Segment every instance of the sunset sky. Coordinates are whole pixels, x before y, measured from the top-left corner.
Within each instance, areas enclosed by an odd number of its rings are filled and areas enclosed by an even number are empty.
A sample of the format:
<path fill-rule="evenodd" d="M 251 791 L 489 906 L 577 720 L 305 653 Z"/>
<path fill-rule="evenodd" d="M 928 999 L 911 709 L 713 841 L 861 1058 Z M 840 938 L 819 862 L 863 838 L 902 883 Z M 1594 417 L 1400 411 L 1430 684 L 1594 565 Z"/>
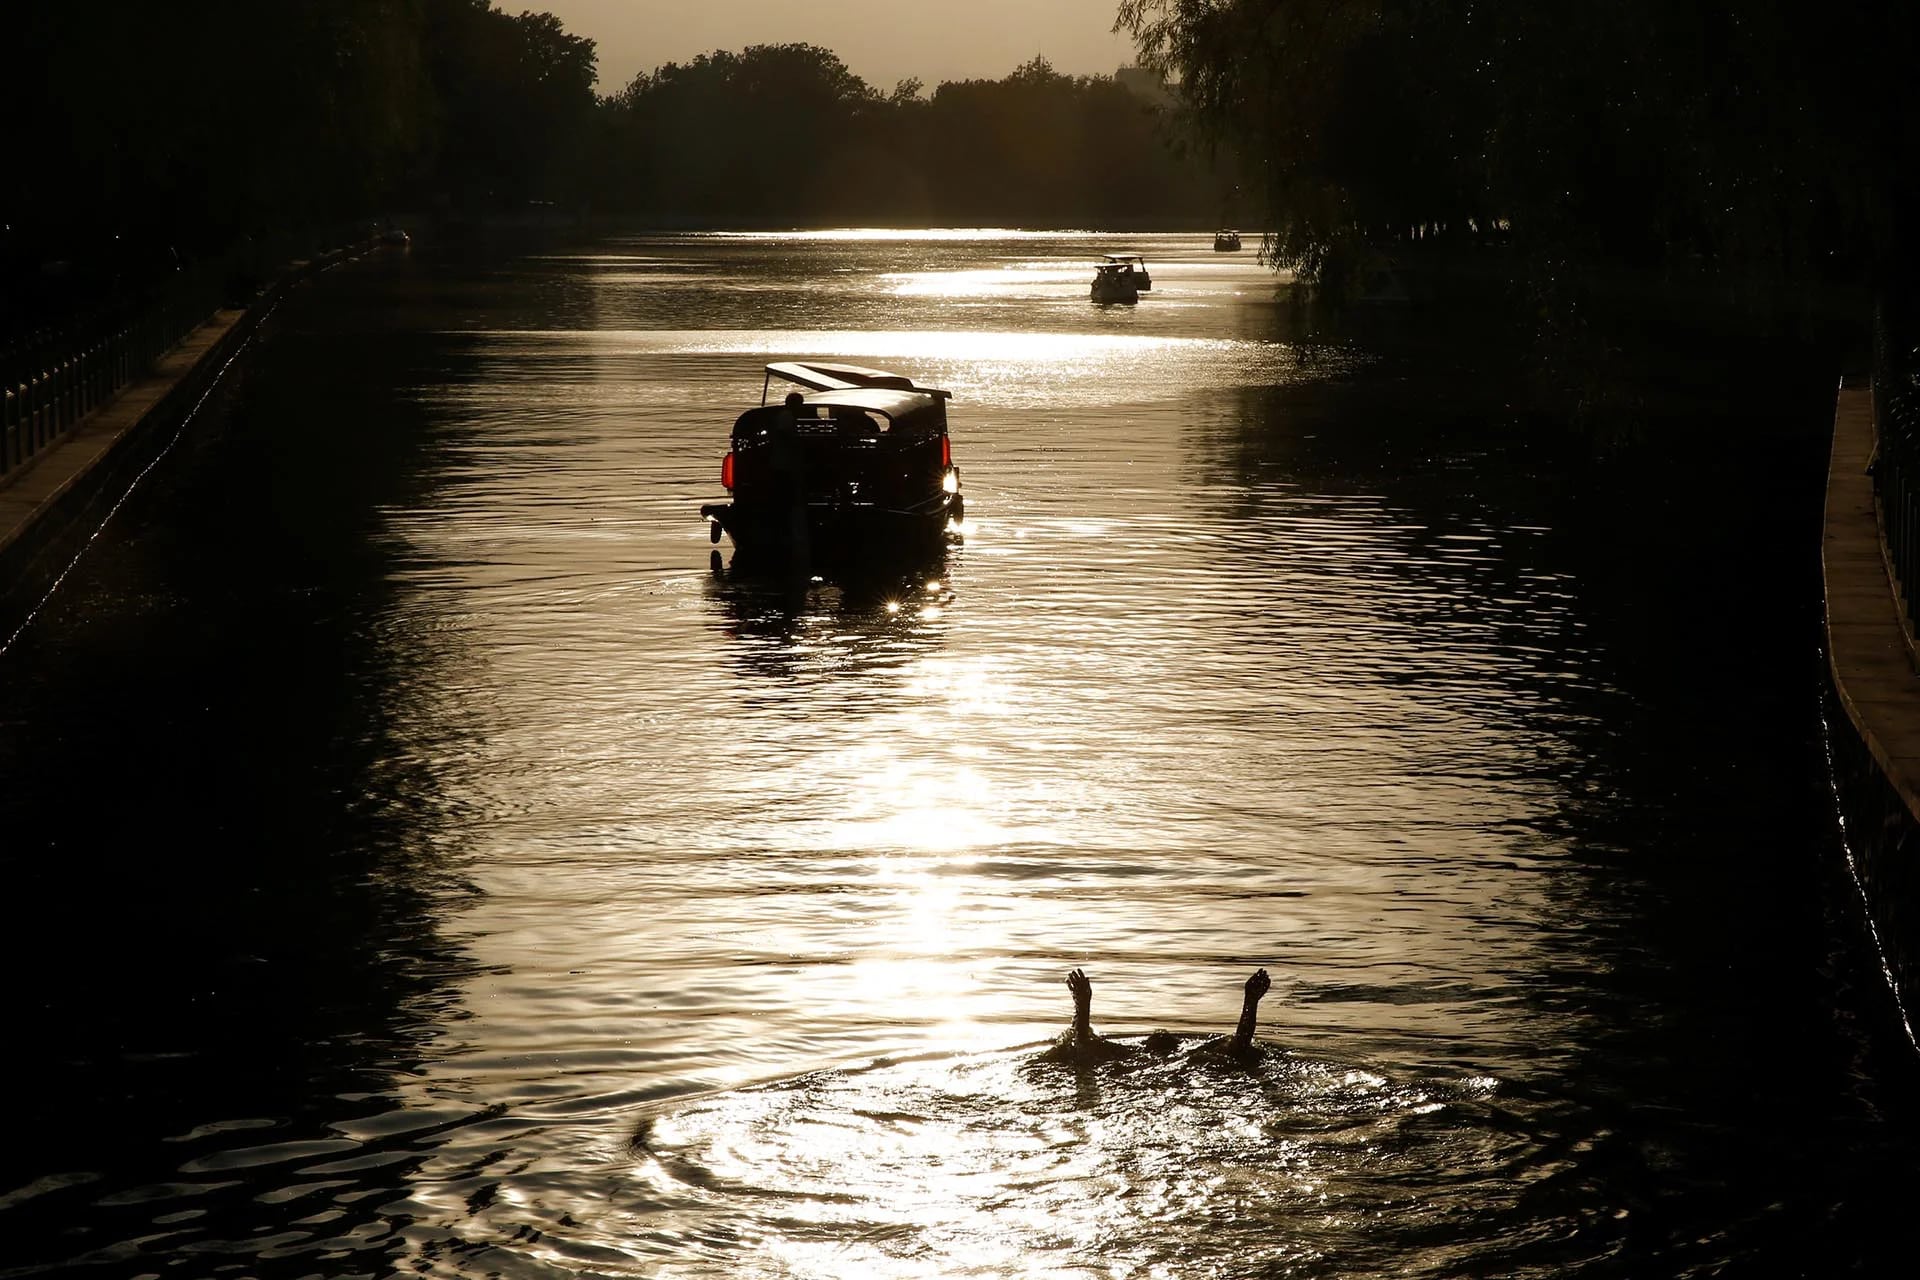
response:
<path fill-rule="evenodd" d="M 906 77 L 919 77 L 930 88 L 945 79 L 1000 78 L 1036 54 L 1042 54 L 1060 71 L 1073 74 L 1109 74 L 1132 59 L 1130 42 L 1110 30 L 1118 0 L 642 0 L 527 0 L 501 5 L 513 12 L 525 6 L 554 13 L 570 31 L 597 41 L 602 92 L 616 91 L 638 73 L 716 49 L 736 50 L 751 44 L 805 42 L 833 49 L 859 76 L 883 91 Z"/>

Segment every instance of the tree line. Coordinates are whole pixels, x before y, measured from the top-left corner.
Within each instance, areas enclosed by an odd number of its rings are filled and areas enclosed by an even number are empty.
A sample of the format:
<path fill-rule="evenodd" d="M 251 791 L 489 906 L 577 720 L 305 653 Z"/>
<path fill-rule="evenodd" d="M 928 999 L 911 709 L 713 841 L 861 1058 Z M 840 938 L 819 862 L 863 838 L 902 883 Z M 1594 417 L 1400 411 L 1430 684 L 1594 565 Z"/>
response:
<path fill-rule="evenodd" d="M 855 220 L 921 225 L 1109 225 L 1208 221 L 1219 204 L 1220 179 L 1176 129 L 1172 113 L 1161 112 L 1110 77 L 1068 77 L 1037 57 L 1002 79 L 942 83 L 929 94 L 912 78 L 883 94 L 852 73 L 829 51 L 800 43 L 715 53 L 639 75 L 606 105 L 607 186 L 600 194 L 606 207 L 662 219 L 740 221 L 784 225 Z"/>
<path fill-rule="evenodd" d="M 1038 58 L 1001 79 L 874 89 L 825 49 L 799 44 L 760 46 L 663 65 L 604 98 L 596 93 L 596 47 L 546 12 L 509 13 L 484 0 L 221 0 L 75 0 L 57 5 L 15 5 L 0 23 L 1 45 L 20 51 L 0 74 L 0 258 L 9 315 L 50 305 L 44 272 L 59 264 L 68 293 L 117 288 L 249 240 L 402 209 L 451 221 L 549 206 L 673 225 L 805 225 L 831 221 L 1042 224 L 1207 221 L 1218 199 L 1213 172 L 1162 114 L 1109 78 L 1062 76 Z"/>
<path fill-rule="evenodd" d="M 201 0 L 162 5 L 140 0 L 75 0 L 13 7 L 0 20 L 0 46 L 19 51 L 0 72 L 0 159 L 11 179 L 0 183 L 0 321 L 15 332 L 89 306 L 138 300 L 189 264 L 293 233 L 338 240 L 340 225 L 442 191 L 449 200 L 506 199 L 548 189 L 577 155 L 593 119 L 594 47 L 546 14 L 507 15 L 484 0 Z"/>
<path fill-rule="evenodd" d="M 1915 210 L 1920 114 L 1916 9 L 1902 0 L 1754 3 L 1738 0 L 1615 0 L 1605 5 L 1567 6 L 1512 0 L 1120 0 L 1119 19 L 1151 64 L 1178 78 L 1205 136 L 1245 157 L 1269 215 L 1279 258 L 1314 273 L 1360 251 L 1435 231 L 1500 228 L 1538 257 L 1652 267 L 1683 264 L 1794 281 L 1883 270 L 1906 252 L 1901 236 Z"/>

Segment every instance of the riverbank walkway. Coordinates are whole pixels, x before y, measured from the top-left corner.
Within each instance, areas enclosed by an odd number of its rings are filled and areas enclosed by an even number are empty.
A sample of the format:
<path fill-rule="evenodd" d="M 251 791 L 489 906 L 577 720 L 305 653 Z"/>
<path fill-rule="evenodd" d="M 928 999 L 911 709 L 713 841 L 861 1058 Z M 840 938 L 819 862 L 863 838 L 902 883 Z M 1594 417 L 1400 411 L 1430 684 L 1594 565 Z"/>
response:
<path fill-rule="evenodd" d="M 1920 889 L 1920 654 L 1890 556 L 1873 474 L 1878 445 L 1876 407 L 1869 379 L 1843 383 L 1837 393 L 1822 539 L 1826 648 L 1829 682 L 1826 743 L 1847 862 L 1908 1042 L 1920 1044 Z"/>
<path fill-rule="evenodd" d="M 183 423 L 229 362 L 286 291 L 319 272 L 378 250 L 383 242 L 370 238 L 292 262 L 244 308 L 218 309 L 140 375 L 17 468 L 0 475 L 0 601 L 9 598 L 50 560 L 49 549 L 74 546 L 73 536 L 85 533 L 85 515 L 95 501 L 133 482 L 122 463 L 145 455 L 133 447 Z"/>
<path fill-rule="evenodd" d="M 1886 555 L 1869 464 L 1875 448 L 1874 404 L 1869 384 L 1864 379 L 1841 386 L 1837 396 L 1822 545 L 1826 603 L 1825 629 L 1831 676 L 1838 699 L 1872 757 L 1916 821 L 1920 821 L 1920 651 L 1903 621 L 1905 615 Z"/>
<path fill-rule="evenodd" d="M 64 503 L 82 492 L 109 457 L 207 363 L 218 359 L 246 313 L 238 308 L 218 311 L 157 360 L 150 369 L 80 421 L 60 439 L 0 482 L 0 563 L 4 563 Z"/>

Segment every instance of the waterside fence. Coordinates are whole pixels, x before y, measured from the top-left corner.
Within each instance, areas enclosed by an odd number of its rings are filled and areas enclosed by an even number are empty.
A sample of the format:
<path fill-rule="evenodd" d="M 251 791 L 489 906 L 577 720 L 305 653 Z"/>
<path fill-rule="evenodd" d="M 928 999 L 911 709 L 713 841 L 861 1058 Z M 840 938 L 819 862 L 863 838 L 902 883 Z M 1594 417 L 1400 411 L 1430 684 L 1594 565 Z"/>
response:
<path fill-rule="evenodd" d="M 1876 312 L 1873 339 L 1872 390 L 1876 438 L 1873 478 L 1888 560 L 1908 636 L 1920 635 L 1920 604 L 1915 588 L 1920 586 L 1920 325 L 1909 311 L 1884 303 Z"/>
<path fill-rule="evenodd" d="M 167 290 L 159 299 L 113 326 L 99 326 L 45 338 L 0 359 L 0 480 L 28 463 L 133 380 L 145 374 L 155 360 L 211 316 L 221 301 L 220 291 L 196 277 Z"/>
<path fill-rule="evenodd" d="M 1 485 L 132 382 L 148 373 L 154 362 L 224 307 L 245 308 L 256 299 L 263 285 L 293 262 L 321 259 L 339 251 L 335 246 L 364 246 L 376 231 L 363 222 L 351 226 L 239 246 L 223 255 L 172 273 L 136 303 L 122 299 L 61 327 L 24 335 L 0 352 L 0 481 Z"/>
<path fill-rule="evenodd" d="M 1823 693 L 1829 760 L 1850 868 L 1908 1040 L 1920 1049 L 1920 702 L 1913 691 L 1920 682 L 1920 589 L 1920 326 L 1920 308 L 1902 307 L 1892 293 L 1875 314 L 1870 397 L 1843 390 L 1835 421 L 1835 445 L 1828 489 L 1826 584 L 1830 678 Z M 1835 532 L 1859 527 L 1862 537 Z M 1861 590 L 1875 580 L 1879 590 Z"/>

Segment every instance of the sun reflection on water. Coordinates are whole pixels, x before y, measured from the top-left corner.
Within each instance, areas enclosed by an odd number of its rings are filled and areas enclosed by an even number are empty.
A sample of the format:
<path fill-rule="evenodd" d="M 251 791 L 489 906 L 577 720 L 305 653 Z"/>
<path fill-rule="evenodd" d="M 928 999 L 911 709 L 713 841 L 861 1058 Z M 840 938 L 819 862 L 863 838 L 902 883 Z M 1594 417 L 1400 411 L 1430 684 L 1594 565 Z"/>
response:
<path fill-rule="evenodd" d="M 903 329 L 495 330 L 478 334 L 506 356 L 589 352 L 628 373 L 628 361 L 736 357 L 735 384 L 713 405 L 676 396 L 669 407 L 676 414 L 743 408 L 757 402 L 760 390 L 759 364 L 772 359 L 827 358 L 908 370 L 918 382 L 951 390 L 957 399 L 952 415 L 964 430 L 983 405 L 1059 408 L 1070 406 L 1109 405 L 1192 396 L 1197 391 L 1295 382 L 1308 373 L 1323 377 L 1353 363 L 1355 357 L 1331 351 L 1313 351 L 1310 366 L 1296 347 L 1276 341 L 1167 335 L 1126 328 L 1067 332 L 967 329 Z M 625 388 L 627 394 L 646 397 L 646 383 Z"/>
<path fill-rule="evenodd" d="M 1483 902 L 1526 916 L 1538 883 L 1492 872 L 1478 815 L 1519 804 L 1458 785 L 1460 754 L 1537 748 L 1498 674 L 1514 635 L 1442 627 L 1488 594 L 1475 576 L 1500 549 L 1423 541 L 1427 518 L 1364 490 L 1320 495 L 1295 474 L 1296 423 L 1261 399 L 1267 389 L 1342 376 L 1365 357 L 1290 343 L 1230 289 L 1271 289 L 1270 277 L 1186 262 L 1153 306 L 1128 319 L 1063 305 L 1083 272 L 1080 243 L 986 255 L 876 249 L 860 272 L 794 282 L 770 251 L 742 250 L 735 307 L 689 282 L 637 285 L 613 263 L 596 269 L 594 315 L 464 333 L 499 373 L 460 402 L 540 450 L 509 474 L 477 452 L 462 496 L 512 510 L 516 572 L 564 571 L 550 513 L 581 501 L 542 482 L 577 470 L 610 520 L 603 595 L 587 580 L 563 626 L 544 605 L 527 613 L 548 645 L 495 646 L 505 697 L 551 736 L 525 824 L 503 823 L 478 872 L 489 971 L 463 997 L 510 1093 L 605 1096 L 604 1127 L 649 1115 L 629 1170 L 633 1213 L 601 1239 L 670 1275 L 1160 1274 L 1301 1268 L 1364 1246 L 1404 1185 L 1381 1165 L 1425 1143 L 1473 1147 L 1453 1168 L 1503 1167 L 1525 1143 L 1497 1124 L 1442 1133 L 1475 1099 L 1404 1070 L 1282 1057 L 1265 1076 L 1223 1078 L 1152 1066 L 1123 1078 L 1032 1070 L 1026 1048 L 1065 1023 L 1063 965 L 1100 965 L 1104 1030 L 1225 1031 L 1234 1017 L 1222 968 L 1274 963 L 1308 939 L 1320 997 L 1275 1011 L 1275 1036 L 1288 1041 L 1481 1035 L 1497 1007 L 1454 970 L 1522 969 L 1538 931 L 1489 934 Z M 900 369 L 952 392 L 955 450 L 975 519 L 937 568 L 880 583 L 768 586 L 727 568 L 682 578 L 715 449 L 768 359 L 811 356 Z M 491 1232 L 589 1219 L 578 1181 Z M 605 685 L 633 695 L 620 726 L 563 713 L 568 700 Z M 1513 633 L 1554 627 L 1555 612 L 1511 590 Z M 571 851 L 509 879 L 539 838 Z M 1172 314 L 1183 298 L 1236 322 L 1204 325 Z M 660 299 L 677 288 L 699 303 L 681 328 Z M 641 1089 L 723 1090 L 662 1105 Z M 580 413 L 603 401 L 583 453 Z M 614 1048 L 579 1029 L 619 1027 Z"/>
<path fill-rule="evenodd" d="M 355 685 L 368 735 L 287 799 L 368 836 L 285 903 L 329 934 L 315 991 L 234 947 L 207 975 L 285 997 L 286 1024 L 241 1027 L 208 1057 L 126 1052 L 129 1074 L 181 1117 L 175 1136 L 5 1192 L 7 1239 L 126 1274 L 252 1273 L 659 1277 L 950 1275 L 1613 1276 L 1648 1258 L 1707 1275 L 1813 1226 L 1818 1249 L 1862 1222 L 1831 1207 L 1864 1182 L 1813 1183 L 1906 1151 L 1836 1136 L 1797 1182 L 1739 1172 L 1712 1153 L 1748 1149 L 1752 1102 L 1791 1094 L 1794 1078 L 1696 1110 L 1718 1059 L 1675 1072 L 1669 1048 L 1713 1044 L 1676 1015 L 1647 1036 L 1648 977 L 1671 973 L 1665 896 L 1644 874 L 1668 846 L 1674 782 L 1644 734 L 1668 721 L 1656 705 L 1624 716 L 1615 604 L 1532 465 L 1483 467 L 1453 422 L 1458 379 L 1401 383 L 1340 346 L 1287 345 L 1269 278 L 1250 262 L 1183 261 L 1148 305 L 1125 316 L 995 286 L 1080 268 L 1088 237 L 979 250 L 997 231 L 655 238 L 517 264 L 506 278 L 415 276 L 302 338 L 293 300 L 265 367 L 303 340 L 310 353 L 241 389 L 270 421 L 304 399 L 338 414 L 341 366 L 379 380 L 367 426 L 384 444 L 346 471 L 396 470 L 370 520 L 304 530 L 343 572 L 312 603 L 339 614 L 349 666 L 312 669 Z M 762 359 L 811 355 L 895 365 L 950 390 L 974 536 L 927 573 L 879 586 L 760 584 L 709 565 L 703 525 L 731 415 L 758 395 Z M 1257 1075 L 1162 1065 L 1083 1073 L 1028 1062 L 1068 1016 L 1059 972 L 1082 962 L 1099 973 L 1096 1025 L 1114 1036 L 1225 1031 L 1248 965 L 1271 966 L 1284 991 L 1261 1026 L 1279 1051 Z M 1822 1145 L 1855 1111 L 1818 1101 L 1772 1139 Z M 260 1090 L 225 1086 L 220 1064 L 260 1065 Z M 345 337 L 371 318 L 405 317 L 409 332 Z M 280 462 L 337 461 L 314 436 Z M 226 952 L 216 919 L 189 951 Z M 352 285 L 342 269 L 303 295 Z"/>
<path fill-rule="evenodd" d="M 868 745 L 834 767 L 834 774 L 860 778 L 862 786 L 848 798 L 843 818 L 822 828 L 817 845 L 823 850 L 860 849 L 952 854 L 1018 839 L 1054 838 L 1055 834 L 1024 822 L 1013 828 L 1001 820 L 1010 808 L 998 793 L 985 762 L 961 763 L 948 755 L 897 759 L 893 743 Z M 909 737 L 935 738 L 954 729 L 937 726 L 930 717 L 904 729 Z"/>
<path fill-rule="evenodd" d="M 881 278 L 896 297 L 977 298 L 1036 293 L 1085 292 L 1090 269 L 1056 263 L 1044 263 L 995 268 L 956 269 L 889 273 Z"/>
<path fill-rule="evenodd" d="M 708 1258 L 753 1275 L 1171 1275 L 1228 1266 L 1238 1275 L 1324 1262 L 1331 1239 L 1376 1237 L 1386 1249 L 1418 1235 L 1418 1214 L 1396 1224 L 1390 1153 L 1449 1141 L 1429 1117 L 1485 1106 L 1475 1081 L 1430 1080 L 1403 1086 L 1308 1059 L 1276 1059 L 1258 1074 L 1205 1068 L 1182 1058 L 1093 1074 L 1033 1065 L 1022 1052 L 935 1059 L 821 1073 L 672 1108 L 641 1122 L 630 1177 L 671 1214 L 725 1222 L 770 1194 L 780 1197 L 779 1226 L 756 1239 L 757 1261 L 728 1251 Z M 1451 1153 L 1464 1176 L 1496 1176 L 1515 1139 Z M 1429 1274 L 1417 1249 L 1401 1247 L 1403 1274 Z"/>
<path fill-rule="evenodd" d="M 842 228 L 834 229 L 762 232 L 758 231 L 728 231 L 701 233 L 689 238 L 719 241 L 857 243 L 907 242 L 1032 241 L 1071 239 L 1102 240 L 1111 238 L 1111 233 L 1092 231 L 1042 231 L 1004 228 L 938 228 L 916 229 L 886 228 Z"/>

